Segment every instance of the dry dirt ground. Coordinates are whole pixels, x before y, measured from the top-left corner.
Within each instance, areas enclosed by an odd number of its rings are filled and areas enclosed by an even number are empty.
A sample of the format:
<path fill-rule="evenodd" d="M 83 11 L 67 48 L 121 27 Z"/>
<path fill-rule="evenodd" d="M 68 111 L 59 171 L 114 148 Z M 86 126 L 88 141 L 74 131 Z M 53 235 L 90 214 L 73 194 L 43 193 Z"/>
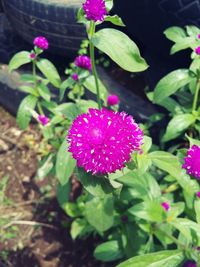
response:
<path fill-rule="evenodd" d="M 62 211 L 57 203 L 54 190 L 53 190 L 55 182 L 53 178 L 47 178 L 42 181 L 35 180 L 35 176 L 38 160 L 37 149 L 41 137 L 37 133 L 35 124 L 31 126 L 28 130 L 24 132 L 20 131 L 16 124 L 14 117 L 7 113 L 4 109 L 0 107 L 0 183 L 6 177 L 8 181 L 6 185 L 5 193 L 4 197 L 10 201 L 10 205 L 0 202 L 0 267 L 98 267 L 113 266 L 110 264 L 106 265 L 95 261 L 92 255 L 97 240 L 91 239 L 74 241 L 70 238 L 69 229 L 63 226 L 70 225 L 70 220 Z M 4 240 L 3 234 L 8 232 L 15 225 L 15 232 L 16 237 L 8 240 Z M 8 222 L 2 226 L 1 219 L 7 217 Z M 42 187 L 47 192 L 40 192 Z M 16 220 L 18 224 L 15 224 Z"/>

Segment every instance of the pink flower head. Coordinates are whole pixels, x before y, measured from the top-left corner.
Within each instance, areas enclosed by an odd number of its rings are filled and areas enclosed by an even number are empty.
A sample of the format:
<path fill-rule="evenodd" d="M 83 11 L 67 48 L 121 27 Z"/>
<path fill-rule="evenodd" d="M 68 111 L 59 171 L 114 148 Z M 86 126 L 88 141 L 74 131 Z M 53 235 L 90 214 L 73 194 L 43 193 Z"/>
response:
<path fill-rule="evenodd" d="M 135 150 L 139 150 L 143 140 L 143 132 L 134 121 L 135 120 L 124 112 L 116 112 L 105 109 L 100 110 L 96 109 L 89 109 L 88 113 L 79 115 L 74 121 L 68 133 L 69 150 L 77 161 L 78 167 L 83 167 L 88 172 L 92 171 L 92 174 L 103 174 L 112 173 L 123 168 L 130 159 L 131 158 L 130 154 Z"/>
<path fill-rule="evenodd" d="M 105 2 L 104 0 L 86 0 L 84 4 L 83 5 L 83 9 L 86 15 L 86 18 L 89 20 L 93 20 L 94 22 L 99 21 L 103 21 L 105 16 L 107 15 L 107 12 Z"/>
<path fill-rule="evenodd" d="M 30 57 L 31 59 L 35 59 L 36 58 L 36 54 L 34 53 L 30 53 Z"/>
<path fill-rule="evenodd" d="M 108 106 L 109 105 L 111 106 L 119 104 L 119 97 L 116 95 L 109 95 L 107 99 Z"/>
<path fill-rule="evenodd" d="M 199 199 L 200 198 L 200 191 L 196 193 L 196 195 Z"/>
<path fill-rule="evenodd" d="M 170 208 L 170 204 L 167 202 L 162 202 L 161 205 L 165 211 L 168 211 Z"/>
<path fill-rule="evenodd" d="M 73 73 L 72 76 L 71 76 L 74 81 L 78 81 L 79 79 L 79 77 L 77 73 Z"/>
<path fill-rule="evenodd" d="M 76 66 L 80 68 L 89 70 L 90 72 L 92 69 L 92 65 L 90 57 L 89 57 L 85 55 L 81 55 L 77 57 L 76 56 L 75 62 L 74 62 Z"/>
<path fill-rule="evenodd" d="M 184 263 L 183 267 L 197 267 L 196 263 L 193 261 L 188 261 Z"/>
<path fill-rule="evenodd" d="M 49 122 L 49 118 L 44 115 L 38 115 L 38 119 L 40 123 L 44 126 L 48 124 Z"/>
<path fill-rule="evenodd" d="M 195 53 L 198 55 L 200 55 L 200 46 L 199 46 L 195 48 Z"/>
<path fill-rule="evenodd" d="M 48 41 L 45 37 L 41 36 L 39 36 L 35 38 L 33 44 L 34 42 L 34 45 L 43 50 L 44 50 L 48 49 L 49 45 Z"/>
<path fill-rule="evenodd" d="M 184 163 L 182 167 L 182 168 L 186 169 L 186 172 L 191 175 L 192 175 L 198 179 L 200 179 L 200 146 L 193 145 L 187 152 L 187 154 L 185 158 L 184 159 Z"/>
<path fill-rule="evenodd" d="M 200 34 L 199 35 L 198 33 L 197 38 L 200 39 Z"/>

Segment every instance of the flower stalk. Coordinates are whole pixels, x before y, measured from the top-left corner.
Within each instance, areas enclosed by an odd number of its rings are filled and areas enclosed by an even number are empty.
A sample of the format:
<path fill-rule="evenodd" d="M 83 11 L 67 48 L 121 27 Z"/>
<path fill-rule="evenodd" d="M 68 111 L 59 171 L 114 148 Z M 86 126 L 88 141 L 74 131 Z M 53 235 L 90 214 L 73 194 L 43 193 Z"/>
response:
<path fill-rule="evenodd" d="M 91 40 L 91 39 L 93 36 L 95 32 L 95 25 L 94 21 L 91 21 L 90 24 L 89 34 L 90 50 L 90 56 L 92 63 L 92 72 L 94 76 L 96 89 L 97 95 L 98 108 L 100 109 L 102 108 L 100 96 L 100 91 L 99 87 L 98 76 L 96 68 L 95 61 L 94 46 Z"/>

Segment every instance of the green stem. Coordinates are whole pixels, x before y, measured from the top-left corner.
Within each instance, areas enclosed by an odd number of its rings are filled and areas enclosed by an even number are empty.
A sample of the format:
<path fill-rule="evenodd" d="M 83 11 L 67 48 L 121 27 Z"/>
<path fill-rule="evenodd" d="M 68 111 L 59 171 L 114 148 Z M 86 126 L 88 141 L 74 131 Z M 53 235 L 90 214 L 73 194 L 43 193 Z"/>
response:
<path fill-rule="evenodd" d="M 193 105 L 192 112 L 198 111 L 196 110 L 197 108 L 198 101 L 200 86 L 200 80 L 198 77 L 197 82 L 196 89 L 194 97 Z"/>
<path fill-rule="evenodd" d="M 181 249 L 186 250 L 186 247 L 181 243 L 180 243 L 178 239 L 171 235 L 159 228 L 159 225 L 156 225 L 156 227 L 159 231 L 161 233 L 173 241 L 176 245 L 180 247 Z M 155 230 L 155 225 L 154 228 Z"/>
<path fill-rule="evenodd" d="M 97 93 L 97 100 L 99 109 L 103 108 L 102 107 L 101 105 L 100 92 L 98 80 L 98 77 L 96 68 L 95 61 L 94 46 L 91 40 L 91 39 L 95 32 L 95 23 L 92 21 L 91 20 L 90 27 L 90 31 L 89 35 L 90 41 L 89 39 L 90 43 L 90 56 L 92 63 L 92 72 L 94 76 L 95 80 L 96 89 Z"/>
<path fill-rule="evenodd" d="M 33 62 L 33 70 L 34 84 L 34 88 L 37 89 L 37 83 L 36 70 L 36 63 L 34 59 Z"/>
<path fill-rule="evenodd" d="M 37 104 L 38 110 L 41 115 L 44 115 L 44 112 L 42 107 L 40 103 L 41 102 L 37 102 Z"/>

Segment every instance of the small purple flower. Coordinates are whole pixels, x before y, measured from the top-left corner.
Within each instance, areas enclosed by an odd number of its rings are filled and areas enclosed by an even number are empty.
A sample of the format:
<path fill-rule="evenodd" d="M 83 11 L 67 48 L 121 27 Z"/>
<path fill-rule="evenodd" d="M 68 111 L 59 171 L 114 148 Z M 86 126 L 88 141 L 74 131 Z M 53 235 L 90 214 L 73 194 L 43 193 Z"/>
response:
<path fill-rule="evenodd" d="M 49 119 L 47 116 L 43 115 L 38 115 L 38 119 L 40 123 L 44 126 L 48 124 L 50 120 Z"/>
<path fill-rule="evenodd" d="M 78 81 L 79 79 L 79 77 L 77 73 L 73 73 L 72 76 L 71 76 L 74 81 Z"/>
<path fill-rule="evenodd" d="M 193 261 L 188 261 L 184 263 L 183 267 L 197 267 L 196 263 Z"/>
<path fill-rule="evenodd" d="M 196 195 L 199 199 L 200 198 L 200 191 L 196 193 Z"/>
<path fill-rule="evenodd" d="M 119 97 L 116 95 L 109 95 L 107 99 L 107 104 L 111 106 L 119 104 Z"/>
<path fill-rule="evenodd" d="M 200 47 L 199 45 L 196 49 L 195 47 L 195 53 L 198 55 L 200 55 Z"/>
<path fill-rule="evenodd" d="M 116 112 L 106 109 L 99 110 L 97 109 L 89 109 L 88 113 L 79 115 L 74 121 L 69 131 L 68 137 L 69 149 L 73 156 L 73 158 L 77 160 L 78 167 L 83 167 L 88 172 L 92 172 L 92 174 L 103 174 L 112 173 L 123 168 L 127 162 L 131 159 L 131 155 L 134 151 L 138 151 L 143 142 L 143 133 L 132 117 L 123 112 Z"/>
<path fill-rule="evenodd" d="M 199 35 L 198 33 L 197 38 L 200 39 L 200 34 Z"/>
<path fill-rule="evenodd" d="M 93 20 L 95 22 L 100 21 L 104 21 L 104 19 L 107 14 L 107 12 L 105 2 L 104 0 L 86 0 L 84 4 L 83 5 L 83 9 L 86 15 L 86 18 L 89 20 Z"/>
<path fill-rule="evenodd" d="M 194 145 L 189 149 L 188 149 L 186 157 L 184 159 L 184 163 L 182 167 L 182 168 L 186 169 L 186 172 L 190 175 L 192 175 L 198 179 L 200 179 L 200 146 Z"/>
<path fill-rule="evenodd" d="M 76 58 L 74 63 L 77 67 L 91 71 L 92 69 L 92 65 L 90 57 L 89 57 L 85 55 L 81 55 L 77 57 Z"/>
<path fill-rule="evenodd" d="M 167 202 L 162 202 L 161 205 L 165 211 L 168 211 L 170 208 L 170 204 Z"/>
<path fill-rule="evenodd" d="M 33 61 L 36 57 L 36 54 L 34 53 L 30 53 L 30 57 Z"/>
<path fill-rule="evenodd" d="M 44 50 L 48 49 L 49 45 L 48 41 L 45 37 L 41 36 L 39 36 L 35 38 L 33 44 L 34 42 L 34 45 L 43 50 Z"/>

